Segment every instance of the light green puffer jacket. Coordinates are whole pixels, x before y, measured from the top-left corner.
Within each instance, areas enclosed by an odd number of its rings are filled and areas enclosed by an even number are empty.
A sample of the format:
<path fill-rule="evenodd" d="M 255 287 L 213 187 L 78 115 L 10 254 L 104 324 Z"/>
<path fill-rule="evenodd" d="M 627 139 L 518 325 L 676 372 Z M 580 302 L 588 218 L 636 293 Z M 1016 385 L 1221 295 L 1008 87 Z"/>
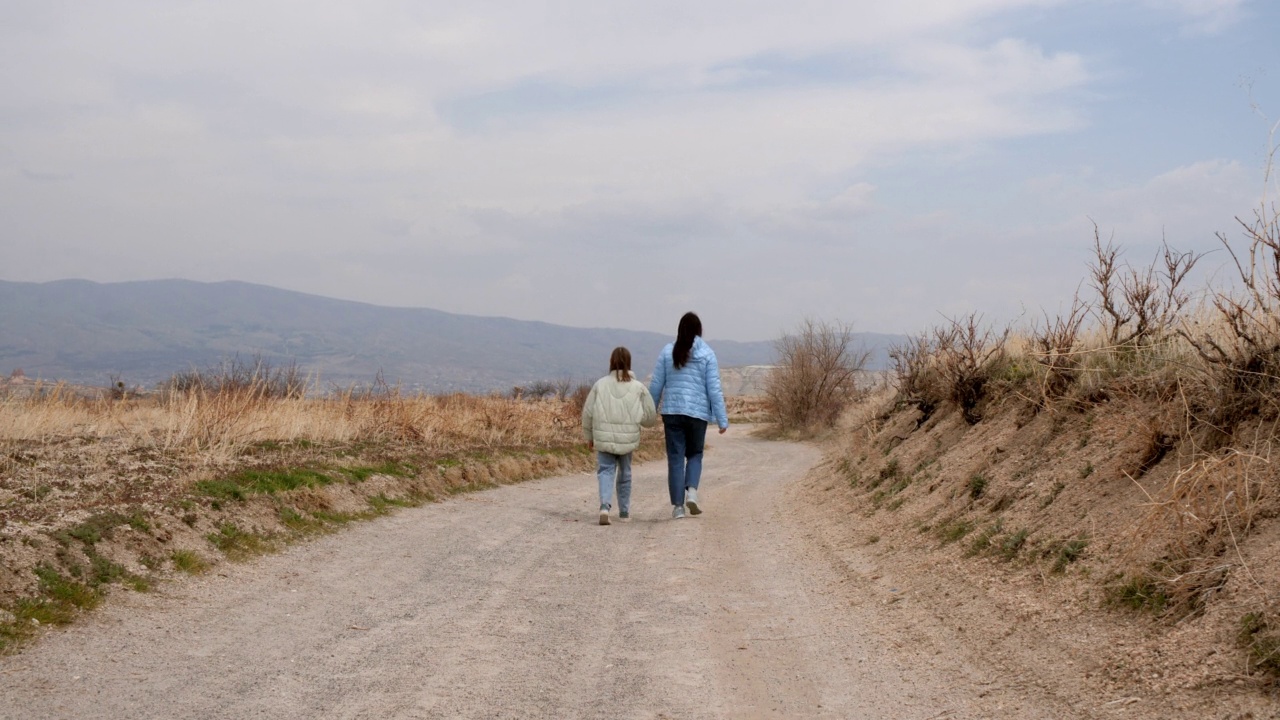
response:
<path fill-rule="evenodd" d="M 639 446 L 641 426 L 650 427 L 656 425 L 657 414 L 654 402 L 648 388 L 633 378 L 622 383 L 611 373 L 596 382 L 592 388 L 584 405 L 582 416 L 582 426 L 586 440 L 594 442 L 596 451 L 622 455 L 632 452 Z"/>

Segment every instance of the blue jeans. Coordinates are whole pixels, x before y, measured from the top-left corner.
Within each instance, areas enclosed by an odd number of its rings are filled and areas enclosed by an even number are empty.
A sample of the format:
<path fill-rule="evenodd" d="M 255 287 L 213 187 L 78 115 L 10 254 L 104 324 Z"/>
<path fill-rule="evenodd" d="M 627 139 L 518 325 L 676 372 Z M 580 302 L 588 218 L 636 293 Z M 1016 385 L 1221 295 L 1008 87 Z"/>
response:
<path fill-rule="evenodd" d="M 706 421 L 683 415 L 664 415 L 663 419 L 668 467 L 668 481 L 670 498 L 673 506 L 683 506 L 686 488 L 698 488 L 701 472 L 706 433 L 708 425 Z"/>
<path fill-rule="evenodd" d="M 597 452 L 598 468 L 597 473 L 599 485 L 600 505 L 607 507 L 611 507 L 612 496 L 616 482 L 619 507 L 620 511 L 629 513 L 632 481 L 631 467 L 632 453 L 620 455 L 604 452 Z"/>

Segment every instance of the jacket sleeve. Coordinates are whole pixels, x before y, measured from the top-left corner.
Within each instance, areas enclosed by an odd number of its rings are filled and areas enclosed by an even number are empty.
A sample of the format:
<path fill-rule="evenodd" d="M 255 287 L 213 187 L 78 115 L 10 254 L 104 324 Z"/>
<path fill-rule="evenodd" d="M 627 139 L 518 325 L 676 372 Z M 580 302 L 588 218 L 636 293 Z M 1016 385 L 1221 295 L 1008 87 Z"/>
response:
<path fill-rule="evenodd" d="M 713 351 L 707 361 L 705 380 L 709 400 L 711 404 L 711 412 L 719 428 L 724 429 L 729 425 L 717 359 Z"/>
<path fill-rule="evenodd" d="M 656 425 L 657 419 L 656 404 L 650 392 L 646 389 L 642 389 L 641 398 L 643 414 L 640 423 L 642 427 L 652 427 Z"/>
<path fill-rule="evenodd" d="M 593 431 L 593 410 L 597 387 L 593 385 L 588 395 L 583 407 L 581 422 L 585 439 L 590 442 L 594 440 Z"/>
<path fill-rule="evenodd" d="M 660 352 L 648 389 L 655 407 L 657 407 L 666 384 L 666 371 L 664 359 L 664 352 Z"/>

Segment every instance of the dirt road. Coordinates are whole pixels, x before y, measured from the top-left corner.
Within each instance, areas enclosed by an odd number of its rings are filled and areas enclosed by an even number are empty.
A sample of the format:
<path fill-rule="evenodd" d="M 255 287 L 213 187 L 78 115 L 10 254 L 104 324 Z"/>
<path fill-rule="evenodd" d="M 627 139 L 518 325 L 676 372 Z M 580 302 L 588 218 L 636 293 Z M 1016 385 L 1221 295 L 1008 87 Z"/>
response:
<path fill-rule="evenodd" d="M 903 633 L 901 618 L 882 623 L 886 614 L 911 611 L 856 551 L 836 550 L 818 539 L 836 523 L 857 523 L 796 490 L 798 480 L 819 458 L 811 446 L 753 440 L 733 431 L 709 441 L 700 517 L 671 521 L 662 461 L 637 467 L 633 522 L 603 527 L 595 523 L 595 477 L 583 474 L 504 487 L 389 516 L 248 564 L 224 566 L 220 574 L 169 583 L 153 594 L 122 593 L 82 624 L 50 634 L 18 656 L 0 658 L 0 718 L 758 718 L 1058 718 L 1083 716 L 1051 697 L 996 687 L 968 653 L 927 642 L 927 633 Z"/>

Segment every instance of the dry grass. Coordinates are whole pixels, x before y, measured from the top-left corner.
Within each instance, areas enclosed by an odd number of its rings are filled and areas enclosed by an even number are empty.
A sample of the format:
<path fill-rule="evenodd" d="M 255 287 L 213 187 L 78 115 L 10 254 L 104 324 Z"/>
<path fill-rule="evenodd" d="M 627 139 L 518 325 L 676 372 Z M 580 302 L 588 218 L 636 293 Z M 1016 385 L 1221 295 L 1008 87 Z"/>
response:
<path fill-rule="evenodd" d="M 1167 609 L 1179 616 L 1202 609 L 1214 593 L 1222 589 L 1231 570 L 1249 571 L 1240 547 L 1260 519 L 1274 515 L 1277 509 L 1277 469 L 1271 456 L 1271 441 L 1263 441 L 1254 453 L 1231 449 L 1198 458 L 1182 469 L 1154 496 L 1128 539 L 1130 565 L 1149 569 L 1135 574 L 1157 583 Z"/>
<path fill-rule="evenodd" d="M 232 456 L 247 446 L 266 441 L 346 442 L 380 440 L 414 441 L 423 449 L 446 454 L 476 448 L 545 446 L 564 442 L 567 429 L 578 422 L 571 409 L 559 400 L 515 401 L 501 398 L 460 395 L 438 396 L 389 394 L 361 396 L 351 392 L 329 398 L 274 398 L 251 389 L 239 391 L 178 393 L 117 401 L 82 397 L 62 387 L 54 387 L 46 393 L 0 399 L 0 441 L 45 443 L 72 436 L 89 440 L 111 438 L 164 451 L 214 458 Z"/>

